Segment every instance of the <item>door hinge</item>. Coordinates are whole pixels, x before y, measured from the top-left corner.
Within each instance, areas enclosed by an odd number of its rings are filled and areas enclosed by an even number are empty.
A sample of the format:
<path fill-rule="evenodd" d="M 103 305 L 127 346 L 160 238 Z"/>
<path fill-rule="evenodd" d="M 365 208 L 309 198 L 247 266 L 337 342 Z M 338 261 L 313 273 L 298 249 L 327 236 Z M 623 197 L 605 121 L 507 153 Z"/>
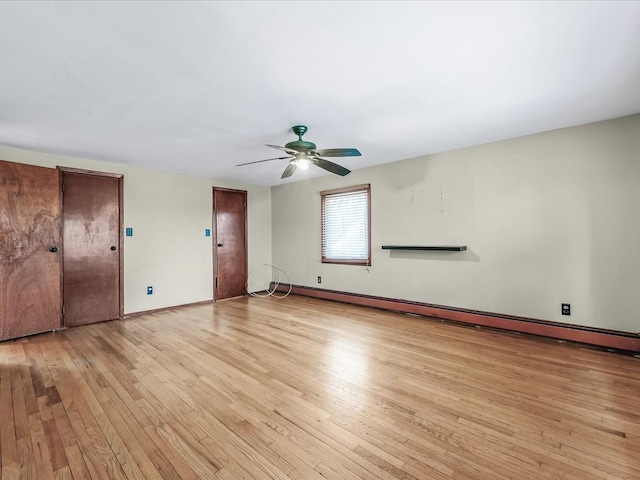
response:
<path fill-rule="evenodd" d="M 215 285 L 217 289 L 218 287 L 218 279 L 216 276 L 216 278 Z"/>
<path fill-rule="evenodd" d="M 63 320 L 64 320 L 65 314 L 65 310 L 64 305 L 61 309 L 61 315 Z"/>
<path fill-rule="evenodd" d="M 65 188 L 64 184 L 61 185 L 61 189 L 64 193 Z"/>

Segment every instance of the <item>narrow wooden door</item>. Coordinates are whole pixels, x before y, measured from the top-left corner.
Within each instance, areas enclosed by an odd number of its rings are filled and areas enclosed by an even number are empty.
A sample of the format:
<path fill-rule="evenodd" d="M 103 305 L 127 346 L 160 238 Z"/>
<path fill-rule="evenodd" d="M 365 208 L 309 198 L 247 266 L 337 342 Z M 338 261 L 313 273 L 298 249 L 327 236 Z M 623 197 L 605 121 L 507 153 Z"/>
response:
<path fill-rule="evenodd" d="M 78 326 L 113 319 L 120 318 L 120 240 L 120 199 L 121 177 L 63 171 L 63 301 L 65 326 Z"/>
<path fill-rule="evenodd" d="M 18 337 L 61 328 L 60 254 L 60 200 L 58 171 L 54 169 L 0 161 L 0 340 Z"/>
<path fill-rule="evenodd" d="M 217 188 L 214 188 L 213 194 L 214 230 L 214 293 L 215 301 L 245 295 L 247 286 L 247 262 L 246 191 Z"/>

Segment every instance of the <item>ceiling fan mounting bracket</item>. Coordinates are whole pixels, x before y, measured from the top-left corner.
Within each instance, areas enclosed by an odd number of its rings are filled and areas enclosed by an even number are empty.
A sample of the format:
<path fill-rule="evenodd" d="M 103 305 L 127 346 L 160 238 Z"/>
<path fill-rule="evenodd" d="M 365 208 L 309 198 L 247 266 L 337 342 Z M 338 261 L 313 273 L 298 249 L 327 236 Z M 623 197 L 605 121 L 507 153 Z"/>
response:
<path fill-rule="evenodd" d="M 298 136 L 300 141 L 302 141 L 302 136 L 306 133 L 308 129 L 307 126 L 301 125 L 297 125 L 292 127 L 292 131 Z"/>

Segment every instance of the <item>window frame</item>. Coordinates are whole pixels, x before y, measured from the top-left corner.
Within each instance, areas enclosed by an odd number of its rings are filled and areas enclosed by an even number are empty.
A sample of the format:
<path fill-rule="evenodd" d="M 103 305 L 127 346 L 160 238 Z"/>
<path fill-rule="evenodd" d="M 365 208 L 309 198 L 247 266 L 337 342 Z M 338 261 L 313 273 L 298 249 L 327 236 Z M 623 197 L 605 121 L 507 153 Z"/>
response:
<path fill-rule="evenodd" d="M 366 266 L 371 266 L 371 184 L 361 184 L 353 186 L 328 190 L 320 191 L 321 201 L 321 263 Z M 358 192 L 363 190 L 366 194 L 367 222 L 367 235 L 366 243 L 368 255 L 366 259 L 338 259 L 330 258 L 325 256 L 325 199 L 333 195 Z"/>

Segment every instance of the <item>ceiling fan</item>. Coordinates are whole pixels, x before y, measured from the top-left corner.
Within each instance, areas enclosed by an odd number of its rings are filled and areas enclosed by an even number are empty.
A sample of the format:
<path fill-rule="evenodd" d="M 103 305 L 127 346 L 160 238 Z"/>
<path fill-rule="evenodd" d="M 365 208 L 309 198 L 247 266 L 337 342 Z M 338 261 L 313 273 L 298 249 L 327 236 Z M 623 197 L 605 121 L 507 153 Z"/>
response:
<path fill-rule="evenodd" d="M 288 156 L 278 157 L 244 163 L 235 166 L 241 166 L 270 161 L 288 159 L 289 163 L 285 169 L 281 177 L 283 179 L 289 177 L 295 172 L 297 168 L 306 169 L 311 164 L 338 175 L 344 176 L 350 173 L 348 169 L 330 161 L 319 157 L 343 157 L 360 156 L 361 154 L 357 149 L 353 148 L 318 149 L 314 143 L 303 140 L 302 137 L 307 131 L 307 127 L 303 125 L 297 125 L 292 127 L 292 131 L 298 136 L 298 140 L 287 143 L 284 147 L 273 145 L 265 145 L 267 146 L 287 152 Z"/>

